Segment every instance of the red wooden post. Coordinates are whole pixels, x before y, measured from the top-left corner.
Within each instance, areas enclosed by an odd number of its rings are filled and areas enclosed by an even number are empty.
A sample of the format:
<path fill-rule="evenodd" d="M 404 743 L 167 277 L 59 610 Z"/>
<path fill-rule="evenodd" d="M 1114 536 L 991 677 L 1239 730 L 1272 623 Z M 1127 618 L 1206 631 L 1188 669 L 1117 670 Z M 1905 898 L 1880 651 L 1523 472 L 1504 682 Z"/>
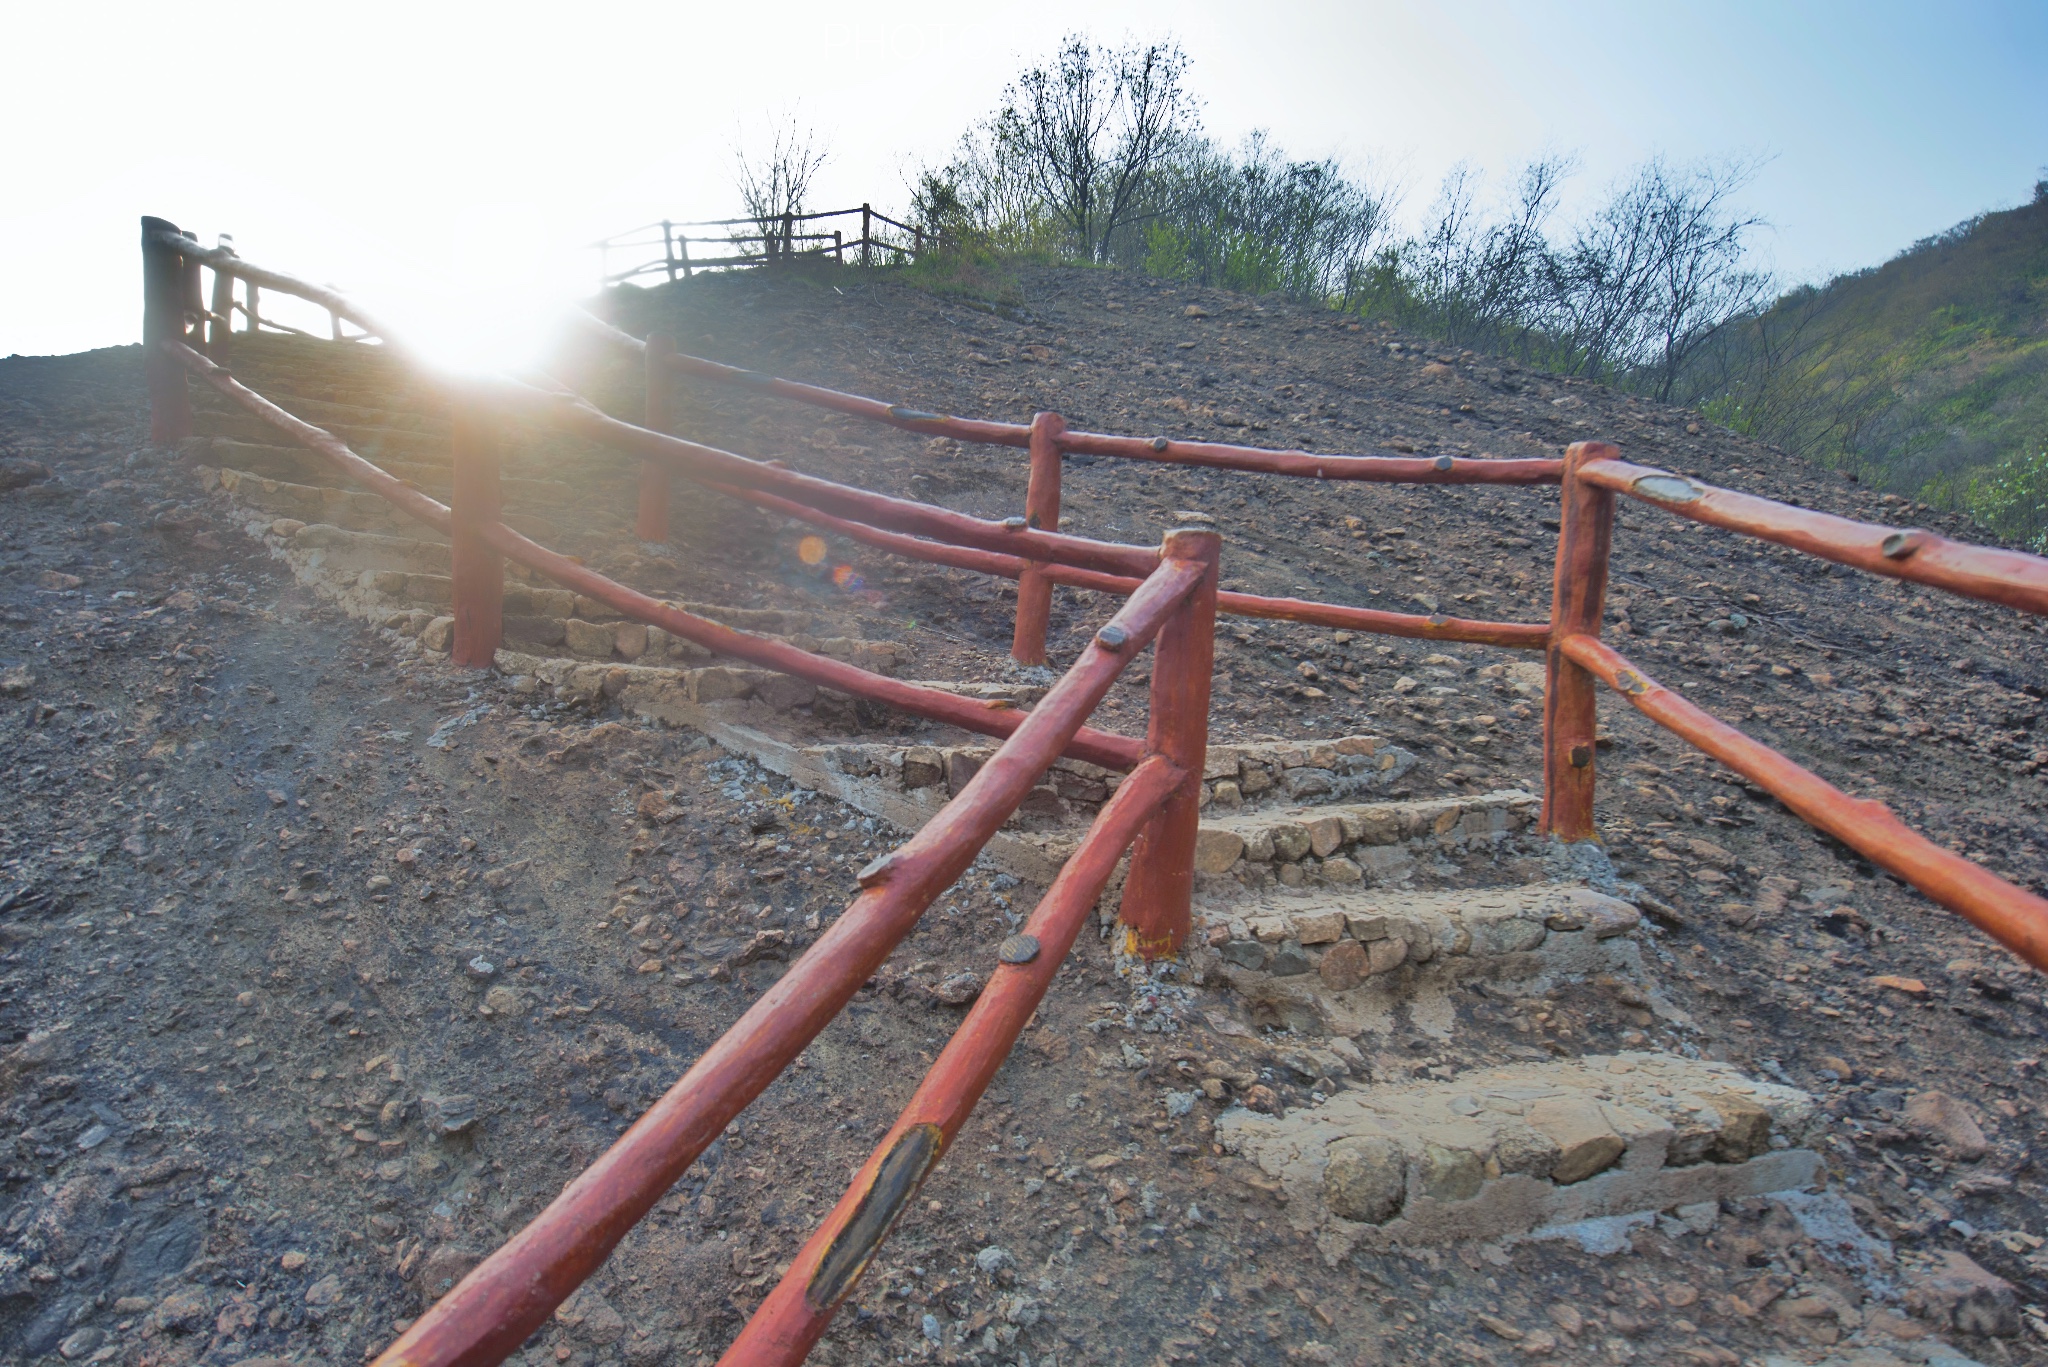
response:
<path fill-rule="evenodd" d="M 1059 521 L 1062 469 L 1061 435 L 1065 432 L 1065 420 L 1057 413 L 1041 412 L 1034 415 L 1030 436 L 1030 469 L 1026 503 L 1027 526 L 1036 529 L 1056 532 Z M 1018 580 L 1017 608 L 1012 651 L 1013 660 L 1022 665 L 1042 665 L 1047 662 L 1046 645 L 1052 586 L 1041 564 L 1029 564 Z"/>
<path fill-rule="evenodd" d="M 451 657 L 454 664 L 472 668 L 491 668 L 503 635 L 503 558 L 477 534 L 481 526 L 499 521 L 501 510 L 498 443 L 488 417 L 466 403 L 458 403 L 453 416 L 451 521 L 454 635 Z"/>
<path fill-rule="evenodd" d="M 213 276 L 210 310 L 211 315 L 207 324 L 207 354 L 214 363 L 225 369 L 231 368 L 231 335 L 234 275 L 216 267 Z M 219 235 L 218 244 L 221 250 L 232 255 L 232 237 L 224 233 Z"/>
<path fill-rule="evenodd" d="M 1544 726 L 1544 787 L 1541 830 L 1571 843 L 1595 838 L 1594 820 L 1597 680 L 1592 673 L 1563 654 L 1561 642 L 1572 635 L 1600 636 L 1614 513 L 1614 494 L 1578 479 L 1578 467 L 1591 460 L 1619 458 L 1618 448 L 1602 443 L 1574 443 L 1566 451 L 1562 488 L 1560 533 L 1554 576 L 1550 645 L 1547 656 Z"/>
<path fill-rule="evenodd" d="M 141 219 L 145 296 L 143 331 L 146 376 L 151 402 L 151 442 L 161 445 L 172 445 L 192 435 L 192 413 L 184 369 L 174 358 L 163 353 L 161 344 L 168 340 L 183 340 L 185 300 L 182 257 L 176 249 L 156 240 L 159 233 L 177 233 L 176 225 L 166 220 L 146 216 Z"/>
<path fill-rule="evenodd" d="M 1150 693 L 1147 753 L 1164 755 L 1188 776 L 1134 844 L 1120 908 L 1125 950 L 1149 960 L 1176 955 L 1189 932 L 1200 799 L 1209 715 L 1221 538 L 1213 529 L 1180 528 L 1167 533 L 1162 548 L 1163 557 L 1205 562 L 1208 575 L 1159 633 L 1155 646 Z"/>
<path fill-rule="evenodd" d="M 673 338 L 665 333 L 653 333 L 647 338 L 644 354 L 645 380 L 644 428 L 666 434 L 673 420 L 673 374 L 667 362 L 676 350 Z M 642 541 L 658 543 L 668 540 L 671 480 L 666 468 L 656 461 L 643 459 L 639 473 L 635 536 Z"/>

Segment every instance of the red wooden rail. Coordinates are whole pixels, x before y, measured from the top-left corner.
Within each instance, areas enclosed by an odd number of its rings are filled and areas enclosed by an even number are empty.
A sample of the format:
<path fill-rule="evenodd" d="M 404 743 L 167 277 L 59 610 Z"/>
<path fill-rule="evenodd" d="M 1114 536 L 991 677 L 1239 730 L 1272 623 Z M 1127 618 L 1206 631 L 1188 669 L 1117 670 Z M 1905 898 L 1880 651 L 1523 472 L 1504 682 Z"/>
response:
<path fill-rule="evenodd" d="M 1028 427 L 930 414 L 676 354 L 665 337 L 645 344 L 586 314 L 582 325 L 613 345 L 659 350 L 663 359 L 649 363 L 649 384 L 658 384 L 662 368 L 915 431 L 989 444 L 1024 446 L 1032 451 L 1026 520 L 1058 517 L 1059 453 L 1076 452 L 1320 478 L 1450 483 L 1563 483 L 1563 508 L 1549 625 L 1471 622 L 1227 593 L 1219 594 L 1218 611 L 1368 631 L 1547 650 L 1542 828 L 1564 840 L 1595 839 L 1596 675 L 1562 648 L 1567 640 L 1597 638 L 1603 610 L 1616 492 L 1709 523 L 1866 570 L 2048 615 L 2048 559 L 1962 543 L 1919 529 L 1881 527 L 1713 487 L 1668 472 L 1624 463 L 1615 447 L 1587 442 L 1570 448 L 1564 461 L 1460 461 L 1454 458 L 1348 457 L 1069 432 L 1057 414 L 1042 414 Z M 1017 556 L 968 555 L 911 538 L 881 536 L 849 519 L 832 519 L 797 501 L 752 500 L 898 554 L 1020 579 L 1019 608 L 1012 654 L 1022 663 L 1043 660 L 1045 611 L 1038 596 L 1056 582 L 1112 593 L 1124 588 L 1118 577 L 1038 564 Z M 2048 904 L 1980 870 L 1981 877 L 2007 890 L 2021 910 L 1994 930 L 1979 906 L 1956 901 L 1956 879 L 1908 880 L 2042 967 L 2035 939 L 2011 937 L 2014 924 L 2048 923 Z"/>
<path fill-rule="evenodd" d="M 1596 699 L 1591 676 L 1561 653 L 1557 644 L 1569 634 L 1598 633 L 1602 618 L 1613 522 L 1613 495 L 1576 479 L 1576 471 L 1590 453 L 1609 453 L 1611 447 L 1582 444 L 1568 448 L 1562 493 L 1563 511 L 1554 573 L 1549 648 L 1546 660 L 1542 828 L 1569 842 L 1594 838 Z"/>
<path fill-rule="evenodd" d="M 1437 614 L 1428 616 L 1223 591 L 1218 594 L 1218 611 L 1229 615 L 1290 621 L 1403 637 L 1546 650 L 1551 635 L 1548 624 L 1474 621 Z M 1034 568 L 1051 584 L 1117 595 L 1129 593 L 1138 580 L 1055 564 L 1039 565 L 1016 556 L 943 544 L 887 532 L 852 520 L 834 517 L 786 499 L 728 485 L 707 482 L 706 487 L 786 516 L 906 558 L 1015 579 Z"/>
<path fill-rule="evenodd" d="M 1670 472 L 1623 462 L 1614 448 L 1606 447 L 1601 458 L 1589 458 L 1578 473 L 1582 480 L 1698 522 L 1727 529 L 1880 575 L 1915 582 L 2037 614 L 2048 614 L 2048 560 L 2027 553 L 1961 543 L 1919 528 L 1888 528 L 1791 506 L 1757 496 L 1718 488 Z"/>
<path fill-rule="evenodd" d="M 862 872 L 863 895 L 756 1005 L 611 1149 L 517 1236 L 480 1265 L 379 1358 L 386 1364 L 482 1364 L 500 1362 L 586 1278 L 713 1139 L 840 1010 L 938 895 L 953 883 L 1059 753 L 1135 768 L 1098 824 L 1080 868 L 1091 902 L 1126 847 L 1137 839 L 1122 912 L 1131 947 L 1150 956 L 1175 953 L 1188 932 L 1199 788 L 1206 729 L 1219 539 L 1214 532 L 1183 530 L 1168 534 L 1158 564 L 1034 711 L 943 718 L 1012 734 L 955 800 L 907 844 Z M 490 587 L 485 620 L 501 607 L 500 552 L 637 618 L 729 653 L 798 672 L 820 669 L 853 692 L 889 700 L 892 682 L 700 619 L 650 600 L 531 542 L 495 519 L 496 479 L 488 415 L 459 408 L 454 432 L 456 507 L 451 510 L 363 461 L 336 438 L 275 408 L 183 342 L 167 338 L 158 345 L 235 402 L 455 538 L 457 570 Z M 1151 726 L 1142 758 L 1085 738 L 1084 722 L 1130 659 L 1157 638 Z M 496 626 L 469 627 L 479 606 L 458 586 L 456 661 L 488 665 Z M 976 1027 L 969 1046 L 1001 1060 L 1030 1011 L 1013 1023 Z M 949 1095 L 963 1118 L 987 1084 L 985 1075 L 969 1090 L 966 1078 L 941 1079 L 926 1095 Z"/>
<path fill-rule="evenodd" d="M 729 656 L 981 734 L 1009 736 L 1021 725 L 1021 713 L 1005 705 L 998 706 L 872 674 L 845 663 L 704 619 L 640 593 L 534 543 L 498 522 L 483 522 L 479 515 L 472 531 L 498 553 L 525 564 L 627 616 Z M 165 354 L 203 378 L 221 394 L 286 435 L 327 457 L 342 471 L 422 521 L 452 535 L 458 518 L 470 516 L 402 483 L 348 449 L 339 439 L 278 409 L 181 341 L 159 343 Z M 1129 768 L 1144 753 L 1140 741 L 1084 727 L 1069 749 L 1073 757 L 1119 769 Z M 502 580 L 486 574 L 458 585 L 457 597 L 473 605 L 479 594 L 502 593 Z"/>
<path fill-rule="evenodd" d="M 1587 444 L 1572 449 L 1564 462 L 1462 462 L 1462 467 L 1537 466 L 1508 472 L 1510 482 L 1562 481 L 1566 485 L 1550 624 L 1476 623 L 1221 593 L 1218 609 L 1412 636 L 1547 649 L 1544 829 L 1569 840 L 1594 836 L 1593 675 L 1562 648 L 1564 640 L 1598 632 L 1616 492 L 1700 521 L 1863 569 L 2039 613 L 2048 613 L 2048 559 L 1960 543 L 1917 528 L 1886 527 L 1804 510 L 1622 461 L 1615 447 Z M 1101 563 L 1098 543 L 1082 544 L 1029 527 L 1027 517 L 997 525 L 837 486 L 618 423 L 571 395 L 544 395 L 560 422 L 780 512 L 831 527 L 894 553 L 1025 579 L 1035 571 L 1043 580 L 1117 594 L 1137 579 Z M 145 327 L 151 337 L 182 336 L 185 317 L 201 318 L 196 263 L 316 300 L 365 327 L 376 326 L 366 313 L 340 294 L 249 265 L 226 249 L 204 249 L 162 220 L 145 220 Z M 681 356 L 650 364 L 656 405 L 668 374 L 690 374 L 914 430 L 997 444 L 1030 446 L 1033 428 L 944 417 Z M 1271 456 L 1363 463 L 1378 473 L 1347 466 L 1313 472 L 1325 477 L 1416 479 L 1424 474 L 1386 457 L 1324 457 L 1064 432 L 1048 419 L 1040 434 L 1065 450 L 1231 462 L 1230 468 L 1267 469 Z M 152 431 L 180 435 L 189 428 L 189 403 L 152 355 Z M 1440 456 L 1427 474 L 1441 483 L 1485 479 Z M 644 350 L 646 345 L 586 314 L 581 324 L 614 344 Z M 1041 488 L 1035 497 L 1042 521 L 1058 490 Z M 994 535 L 1000 525 L 1019 539 Z M 1938 902 L 1947 895 L 1922 885 Z"/>
<path fill-rule="evenodd" d="M 954 883 L 1068 743 L 1129 662 L 1154 637 L 1198 615 L 1215 579 L 1216 536 L 1172 533 L 1159 568 L 1098 633 L 1079 659 L 954 800 L 905 844 L 861 871 L 862 893 L 772 987 L 602 1156 L 517 1235 L 469 1274 L 378 1358 L 381 1367 L 485 1367 L 513 1351 L 586 1278 L 736 1115 L 776 1078 L 873 974 L 933 900 Z M 1173 799 L 1198 787 L 1199 774 L 1156 752 L 1133 807 L 1154 826 L 1184 817 Z M 1207 731 L 1206 707 L 1172 719 L 1182 733 Z M 1206 621 L 1178 629 L 1203 631 Z"/>
<path fill-rule="evenodd" d="M 507 410 L 663 466 L 696 481 L 726 483 L 780 495 L 800 503 L 888 529 L 921 534 L 959 545 L 1030 555 L 1034 559 L 1113 573 L 1145 575 L 1155 562 L 1155 554 L 1147 549 L 1028 528 L 1022 516 L 997 523 L 938 507 L 861 490 L 634 425 L 609 416 L 581 396 L 567 391 L 541 389 L 507 379 L 477 385 L 477 392 Z"/>
<path fill-rule="evenodd" d="M 186 371 L 411 515 L 450 534 L 455 544 L 456 661 L 484 666 L 495 658 L 504 559 L 514 559 L 622 612 L 720 652 L 1007 740 L 958 797 L 906 844 L 861 872 L 862 892 L 812 949 L 602 1158 L 380 1357 L 381 1367 L 484 1367 L 516 1349 L 718 1133 L 828 1022 L 1062 752 L 1131 771 L 1019 936 L 1006 943 L 989 987 L 861 1174 L 726 1355 L 729 1364 L 800 1362 L 999 1067 L 1124 850 L 1133 851 L 1121 909 L 1128 948 L 1151 957 L 1176 951 L 1188 930 L 1197 801 L 1206 741 L 1214 613 L 1220 609 L 1397 634 L 1546 650 L 1544 829 L 1564 839 L 1593 839 L 1595 683 L 1606 682 L 1646 715 L 1780 799 L 1789 809 L 1960 914 L 2036 967 L 2048 970 L 2048 902 L 1921 838 L 1878 803 L 1859 801 L 1652 681 L 1598 640 L 1617 494 L 1849 565 L 2036 612 L 2048 612 L 2048 560 L 1819 514 L 1622 462 L 1613 446 L 1578 443 L 1561 462 L 1401 462 L 1178 443 L 1072 434 L 1051 414 L 1024 428 L 943 418 L 736 371 L 751 388 L 909 427 L 1031 449 L 1036 478 L 1025 516 L 999 524 L 831 483 L 608 418 L 577 396 L 504 383 L 459 394 L 454 431 L 454 508 L 438 503 L 236 382 L 224 367 L 229 345 L 222 274 L 316 300 L 365 327 L 365 315 L 346 299 L 194 243 L 160 220 L 144 220 L 146 353 L 155 439 L 176 440 L 191 431 Z M 681 612 L 535 544 L 498 520 L 494 425 L 506 411 L 529 414 L 643 458 L 643 528 L 656 497 L 665 515 L 668 472 L 888 551 L 1020 580 L 1020 646 L 1052 583 L 1120 595 L 1125 602 L 1033 712 L 1003 711 L 875 675 Z M 1268 457 L 1375 463 L 1321 477 L 1562 484 L 1562 518 L 1549 624 L 1465 622 L 1217 592 L 1219 538 L 1204 530 L 1170 532 L 1159 554 L 1058 534 L 1057 454 L 1080 449 L 1299 475 Z M 1156 642 L 1146 741 L 1091 731 L 1083 724 L 1133 654 Z M 716 365 L 670 354 L 658 341 L 648 349 L 648 423 L 668 422 L 666 377 Z M 215 269 L 214 308 L 201 303 L 199 265 Z M 1530 465 L 1492 481 L 1464 467 Z"/>
<path fill-rule="evenodd" d="M 1031 448 L 1027 516 L 1057 518 L 1060 462 L 1045 449 L 1320 478 L 1452 483 L 1563 483 L 1563 511 L 1548 625 L 1470 622 L 1224 592 L 1218 611 L 1389 634 L 1547 650 L 1542 829 L 1569 841 L 1595 838 L 1596 675 L 1563 644 L 1597 638 L 1604 602 L 1616 493 L 1700 522 L 1787 546 L 1831 561 L 2040 614 L 2048 614 L 2048 558 L 1954 541 L 1923 529 L 1886 527 L 1798 508 L 1623 461 L 1613 446 L 1588 442 L 1570 448 L 1563 462 L 1333 456 L 1071 432 L 1057 414 L 1040 414 L 1030 427 L 940 416 L 677 354 L 665 337 L 643 344 L 664 354 L 648 366 L 651 385 L 663 369 L 910 430 L 981 443 Z M 754 502 L 897 554 L 1020 579 L 1019 608 L 1012 654 L 1022 663 L 1044 658 L 1042 595 L 1054 583 L 1114 593 L 1129 581 L 1008 556 L 972 554 L 888 534 L 793 503 L 727 489 Z M 1908 877 L 1927 896 L 1961 913 L 2040 967 L 2038 936 L 2017 934 L 2014 927 L 2048 922 L 2048 904 L 1978 869 L 2019 911 L 2001 920 L 1986 919 L 1980 891 L 1973 903 L 1957 901 L 1957 877 Z M 616 347 L 641 347 L 631 336 L 586 314 L 580 325 Z"/>
<path fill-rule="evenodd" d="M 2034 967 L 2048 972 L 2048 902 L 1933 844 L 1898 821 L 1881 803 L 1852 799 L 1794 762 L 1658 685 L 1598 640 L 1616 491 L 1696 518 L 1852 564 L 1902 533 L 1726 491 L 1622 462 L 1610 444 L 1580 443 L 1568 448 L 1546 689 L 1544 827 L 1565 840 L 1594 838 L 1594 683 L 1606 682 L 1648 717 L 1768 791 L 1797 815 L 1902 878 L 1937 903 L 1963 916 Z M 2048 584 L 2048 560 L 1938 539 L 1940 556 L 1927 562 L 1860 566 L 2037 612 L 2035 587 Z"/>
<path fill-rule="evenodd" d="M 1068 432 L 1058 414 L 1040 413 L 1029 426 L 943 417 L 682 355 L 665 334 L 654 334 L 644 343 L 580 310 L 575 318 L 592 336 L 645 358 L 648 412 L 669 415 L 676 405 L 667 380 L 674 373 L 707 379 L 913 431 L 943 434 L 966 442 L 1027 447 L 1031 454 L 1025 516 L 1000 524 L 1015 530 L 1057 530 L 1064 453 L 1071 451 L 1307 477 L 1429 483 L 1554 483 L 1561 475 L 1562 461 L 1479 461 L 1448 457 L 1347 457 Z M 1016 564 L 964 556 L 953 548 L 902 538 L 876 536 L 850 519 L 832 519 L 806 500 L 764 498 L 756 492 L 714 484 L 720 491 L 838 531 L 898 555 L 1020 579 L 1012 655 L 1021 664 L 1044 664 L 1051 584 L 1127 592 L 1128 582 L 1061 573 L 1061 567 L 1025 557 Z M 1429 639 L 1542 649 L 1549 639 L 1548 625 L 1471 621 L 1227 592 L 1218 599 L 1222 613 Z M 643 465 L 639 525 L 664 525 L 669 493 L 665 482 L 650 482 Z"/>
<path fill-rule="evenodd" d="M 1083 842 L 1067 861 L 1019 934 L 1004 942 L 1005 952 L 970 1011 L 884 1139 L 721 1360 L 722 1364 L 800 1363 L 857 1282 L 879 1244 L 958 1133 L 1040 1003 L 1133 836 L 1178 782 L 1176 769 L 1163 756 L 1154 756 L 1135 769 L 1101 810 Z"/>
<path fill-rule="evenodd" d="M 1831 835 L 1962 916 L 2036 968 L 2048 970 L 2048 901 L 2002 880 L 1971 861 L 1938 846 L 1899 821 L 1883 803 L 1849 796 L 1774 750 L 1721 721 L 1659 683 L 1591 635 L 1571 635 L 1560 641 L 1561 652 L 1626 698 L 1639 711 L 1773 795 L 1807 823 Z"/>
<path fill-rule="evenodd" d="M 1561 462 L 1551 458 L 1487 460 L 1448 456 L 1357 456 L 1274 450 L 1219 443 L 1177 441 L 1165 437 L 1141 438 L 1061 430 L 1054 442 L 1063 453 L 1087 454 L 1326 480 L 1442 484 L 1556 484 L 1561 477 Z M 944 436 L 965 442 L 1029 448 L 1032 425 L 952 417 L 772 376 L 677 352 L 666 361 L 671 372 L 797 402 L 927 435 Z M 637 355 L 647 344 L 594 316 L 578 311 L 571 317 L 589 335 Z"/>

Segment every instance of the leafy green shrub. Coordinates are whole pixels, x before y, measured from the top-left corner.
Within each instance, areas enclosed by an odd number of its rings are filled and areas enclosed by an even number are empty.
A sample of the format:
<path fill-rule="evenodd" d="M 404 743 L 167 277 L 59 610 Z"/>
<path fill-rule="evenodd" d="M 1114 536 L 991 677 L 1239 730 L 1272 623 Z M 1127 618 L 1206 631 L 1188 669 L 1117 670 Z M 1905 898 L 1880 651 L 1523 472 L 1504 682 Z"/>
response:
<path fill-rule="evenodd" d="M 1336 161 L 1291 161 L 1260 132 L 1253 132 L 1235 155 L 1202 140 L 1190 140 L 1160 170 L 1151 194 L 1153 201 L 1135 252 L 1112 251 L 1112 260 L 1135 259 L 1151 275 L 1256 294 L 1282 294 L 1298 302 L 1352 306 L 1375 249 L 1390 229 L 1389 196 L 1347 175 Z"/>
<path fill-rule="evenodd" d="M 1971 477 L 1964 492 L 1964 503 L 1977 520 L 2009 540 L 2015 541 L 2038 553 L 2048 553 L 2048 448 L 2033 453 L 2017 455 Z"/>

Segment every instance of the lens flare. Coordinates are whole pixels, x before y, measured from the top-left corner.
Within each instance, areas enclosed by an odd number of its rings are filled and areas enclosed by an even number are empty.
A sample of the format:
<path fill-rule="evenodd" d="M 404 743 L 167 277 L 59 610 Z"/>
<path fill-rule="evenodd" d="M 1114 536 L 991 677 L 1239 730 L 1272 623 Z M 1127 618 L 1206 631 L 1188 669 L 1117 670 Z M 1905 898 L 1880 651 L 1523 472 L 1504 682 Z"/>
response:
<path fill-rule="evenodd" d="M 798 543 L 797 554 L 802 563 L 806 565 L 818 565 L 824 561 L 827 551 L 826 542 L 818 536 L 810 535 L 805 537 Z"/>
<path fill-rule="evenodd" d="M 864 587 L 864 578 L 852 566 L 843 564 L 832 569 L 831 576 L 834 584 L 849 593 L 858 591 Z"/>

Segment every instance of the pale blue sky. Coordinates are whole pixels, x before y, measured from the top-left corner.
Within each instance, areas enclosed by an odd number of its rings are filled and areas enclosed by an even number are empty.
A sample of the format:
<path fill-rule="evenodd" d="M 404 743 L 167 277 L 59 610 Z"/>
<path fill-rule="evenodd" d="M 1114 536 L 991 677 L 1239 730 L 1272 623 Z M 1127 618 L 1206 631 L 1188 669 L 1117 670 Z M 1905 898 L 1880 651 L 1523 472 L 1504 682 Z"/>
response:
<path fill-rule="evenodd" d="M 1259 126 L 1298 155 L 1336 154 L 1404 187 L 1407 212 L 1420 214 L 1449 165 L 1464 159 L 1496 176 L 1549 149 L 1581 158 L 1566 208 L 1582 205 L 1643 157 L 1766 156 L 1745 206 L 1772 221 L 1763 249 L 1788 279 L 1870 264 L 1977 211 L 2024 201 L 2048 160 L 2048 3 L 1840 4 L 1457 3 L 1044 0 L 1024 8 L 897 0 L 882 19 L 839 1 L 735 7 L 398 4 L 297 5 L 221 0 L 167 24 L 157 3 L 17 7 L 0 58 L 0 115 L 9 131 L 0 165 L 0 248 L 15 265 L 0 323 L 0 353 L 65 351 L 131 340 L 137 327 L 136 216 L 155 212 L 210 236 L 226 228 L 251 258 L 351 288 L 394 313 L 442 311 L 448 345 L 488 350 L 520 330 L 489 298 L 565 299 L 592 277 L 583 241 L 650 219 L 729 213 L 733 141 L 797 100 L 834 146 L 820 200 L 901 203 L 906 170 L 944 150 L 996 97 L 1005 77 L 1075 27 L 1107 39 L 1175 33 L 1189 51 L 1209 130 L 1228 142 Z"/>

